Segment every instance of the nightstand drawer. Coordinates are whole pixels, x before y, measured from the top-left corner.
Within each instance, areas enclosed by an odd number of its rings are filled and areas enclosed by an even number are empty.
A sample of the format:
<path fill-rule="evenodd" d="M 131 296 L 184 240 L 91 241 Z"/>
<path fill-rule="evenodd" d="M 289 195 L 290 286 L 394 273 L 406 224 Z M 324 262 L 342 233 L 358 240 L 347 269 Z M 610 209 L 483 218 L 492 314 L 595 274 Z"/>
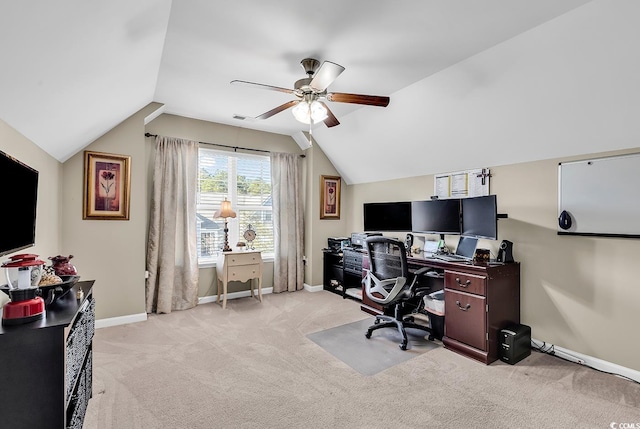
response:
<path fill-rule="evenodd" d="M 445 287 L 451 289 L 484 296 L 486 295 L 486 276 L 479 276 L 453 271 L 446 270 L 445 273 Z"/>
<path fill-rule="evenodd" d="M 260 273 L 260 269 L 258 265 L 244 265 L 240 266 L 229 266 L 227 273 L 227 281 L 246 281 L 250 279 L 259 277 Z"/>
<path fill-rule="evenodd" d="M 260 253 L 256 252 L 255 253 L 237 254 L 233 254 L 227 255 L 227 266 L 237 266 L 257 264 L 261 261 L 261 257 Z"/>

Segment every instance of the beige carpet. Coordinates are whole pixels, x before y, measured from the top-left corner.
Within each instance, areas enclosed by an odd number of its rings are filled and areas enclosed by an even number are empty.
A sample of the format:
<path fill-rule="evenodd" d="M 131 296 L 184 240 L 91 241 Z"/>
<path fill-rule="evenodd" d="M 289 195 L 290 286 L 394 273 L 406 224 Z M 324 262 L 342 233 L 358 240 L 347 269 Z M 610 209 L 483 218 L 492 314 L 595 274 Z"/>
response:
<path fill-rule="evenodd" d="M 217 304 L 205 304 L 194 309 L 165 315 L 151 315 L 147 322 L 97 330 L 94 342 L 94 375 L 93 398 L 89 403 L 84 429 L 223 428 L 608 428 L 612 422 L 640 422 L 640 385 L 536 352 L 514 367 L 500 362 L 486 366 L 440 347 L 428 351 L 373 375 L 363 375 L 308 339 L 305 335 L 371 317 L 359 310 L 359 304 L 327 292 L 302 292 L 265 295 L 263 304 L 249 298 L 230 301 L 225 312 Z"/>

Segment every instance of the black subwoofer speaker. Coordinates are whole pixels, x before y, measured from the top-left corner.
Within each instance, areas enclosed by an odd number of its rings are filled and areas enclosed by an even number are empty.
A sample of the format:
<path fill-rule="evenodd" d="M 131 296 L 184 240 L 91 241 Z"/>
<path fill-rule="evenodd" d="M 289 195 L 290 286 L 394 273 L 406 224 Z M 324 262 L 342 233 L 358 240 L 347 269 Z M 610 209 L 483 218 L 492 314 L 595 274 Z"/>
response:
<path fill-rule="evenodd" d="M 514 262 L 513 253 L 513 243 L 507 240 L 503 240 L 500 245 L 497 258 L 497 262 L 509 263 Z"/>
<path fill-rule="evenodd" d="M 499 331 L 499 345 L 500 359 L 505 362 L 511 364 L 517 363 L 531 354 L 531 329 L 529 326 L 520 324 L 513 324 Z"/>

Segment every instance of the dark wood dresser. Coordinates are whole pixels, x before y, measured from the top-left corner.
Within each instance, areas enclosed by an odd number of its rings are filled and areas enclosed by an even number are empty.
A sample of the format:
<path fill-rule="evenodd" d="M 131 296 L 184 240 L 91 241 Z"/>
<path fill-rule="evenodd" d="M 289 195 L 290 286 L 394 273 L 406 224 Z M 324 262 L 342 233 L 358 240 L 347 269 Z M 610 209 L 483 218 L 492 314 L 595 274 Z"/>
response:
<path fill-rule="evenodd" d="M 92 293 L 93 281 L 81 281 L 47 308 L 46 315 L 42 320 L 15 326 L 0 326 L 0 384 L 2 391 L 0 402 L 0 427 L 9 427 L 13 429 L 58 428 L 68 428 L 81 429 L 87 405 L 92 393 L 92 342 L 95 326 L 95 303 Z M 83 297 L 77 300 L 77 291 L 82 289 Z"/>

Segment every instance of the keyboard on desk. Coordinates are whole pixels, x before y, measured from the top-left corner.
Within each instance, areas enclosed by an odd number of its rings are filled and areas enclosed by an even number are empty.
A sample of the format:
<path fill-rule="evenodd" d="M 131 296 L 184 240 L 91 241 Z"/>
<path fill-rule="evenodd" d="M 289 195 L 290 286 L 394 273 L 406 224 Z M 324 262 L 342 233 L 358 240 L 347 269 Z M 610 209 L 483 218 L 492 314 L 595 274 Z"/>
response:
<path fill-rule="evenodd" d="M 433 258 L 439 259 L 448 262 L 467 262 L 471 261 L 467 258 L 459 255 L 443 255 L 439 254 L 437 255 L 433 255 Z"/>

